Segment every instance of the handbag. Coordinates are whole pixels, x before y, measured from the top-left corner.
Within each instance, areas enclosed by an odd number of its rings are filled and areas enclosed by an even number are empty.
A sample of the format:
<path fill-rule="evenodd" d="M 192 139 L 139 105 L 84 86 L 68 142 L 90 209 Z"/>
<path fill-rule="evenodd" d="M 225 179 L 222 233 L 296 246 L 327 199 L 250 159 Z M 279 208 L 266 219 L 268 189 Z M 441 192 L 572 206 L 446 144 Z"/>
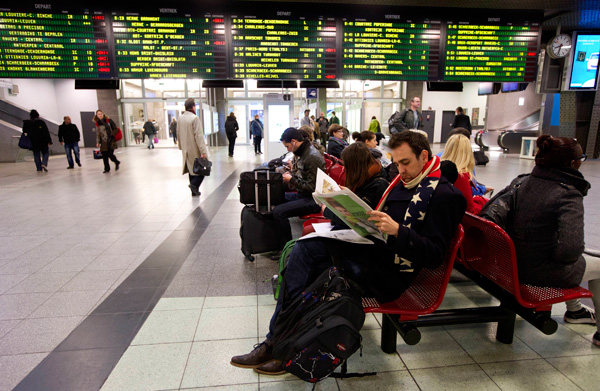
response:
<path fill-rule="evenodd" d="M 154 143 L 158 143 L 159 141 L 160 140 L 156 137 L 154 137 L 153 141 Z"/>
<path fill-rule="evenodd" d="M 197 175 L 204 176 L 210 176 L 211 169 L 212 165 L 212 162 L 205 158 L 196 158 L 194 161 L 193 169 L 193 173 Z"/>
<path fill-rule="evenodd" d="M 119 128 L 117 128 L 117 133 L 114 137 L 115 141 L 117 141 L 117 142 L 122 140 L 123 136 L 122 130 Z"/>
<path fill-rule="evenodd" d="M 102 153 L 100 150 L 94 150 L 93 153 L 93 158 L 96 159 L 101 159 L 103 158 Z"/>
<path fill-rule="evenodd" d="M 29 137 L 26 133 L 22 133 L 21 137 L 20 137 L 18 145 L 20 149 L 32 150 L 33 148 L 32 143 Z"/>

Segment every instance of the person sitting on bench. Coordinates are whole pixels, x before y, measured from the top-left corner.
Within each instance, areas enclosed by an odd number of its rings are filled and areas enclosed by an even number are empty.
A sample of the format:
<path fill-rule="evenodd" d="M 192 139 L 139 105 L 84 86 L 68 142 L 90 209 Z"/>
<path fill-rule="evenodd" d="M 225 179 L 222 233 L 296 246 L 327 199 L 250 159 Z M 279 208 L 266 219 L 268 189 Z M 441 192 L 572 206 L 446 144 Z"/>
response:
<path fill-rule="evenodd" d="M 285 288 L 290 299 L 296 297 L 325 270 L 334 264 L 330 254 L 334 253 L 346 275 L 364 289 L 364 295 L 374 297 L 383 302 L 389 302 L 399 297 L 409 286 L 423 268 L 434 268 L 441 265 L 457 228 L 465 212 L 466 202 L 462 194 L 445 177 L 441 176 L 439 158 L 432 156 L 427 138 L 416 132 L 404 131 L 393 135 L 389 143 L 399 174 L 386 190 L 376 209 L 370 213 L 370 218 L 382 232 L 389 235 L 386 243 L 374 238 L 374 245 L 355 244 L 317 238 L 298 241 L 291 252 L 285 275 Z M 238 367 L 251 368 L 261 374 L 280 374 L 284 372 L 282 364 L 273 358 L 271 336 L 275 320 L 282 307 L 284 294 L 280 294 L 270 325 L 270 331 L 265 341 L 257 345 L 251 353 L 231 358 L 231 364 Z"/>
<path fill-rule="evenodd" d="M 516 205 L 513 222 L 507 231 L 515 246 L 520 283 L 547 287 L 570 288 L 579 286 L 582 281 L 589 281 L 589 289 L 593 294 L 592 302 L 597 310 L 600 303 L 600 258 L 582 255 L 584 250 L 584 214 L 583 197 L 587 195 L 590 185 L 578 170 L 587 157 L 575 139 L 542 135 L 537 140 L 538 151 L 535 158 L 535 166 L 531 174 L 523 180 L 517 192 Z M 597 331 L 593 337 L 593 344 L 600 347 L 600 323 L 596 318 L 594 310 L 582 305 L 578 299 L 566 301 L 567 309 L 563 319 L 569 323 L 583 323 L 597 325 Z"/>
<path fill-rule="evenodd" d="M 281 137 L 282 142 L 289 152 L 293 152 L 296 158 L 293 162 L 290 172 L 283 173 L 283 181 L 298 192 L 296 193 L 285 193 L 286 202 L 275 207 L 273 211 L 273 216 L 278 225 L 278 237 L 281 250 L 288 241 L 292 239 L 291 227 L 288 218 L 320 212 L 321 208 L 317 205 L 312 196 L 316 186 L 317 169 L 325 170 L 325 163 L 324 159 L 321 155 L 312 145 L 305 135 L 303 131 L 295 128 L 288 128 L 283 133 Z M 279 259 L 280 252 L 272 254 L 272 258 Z"/>

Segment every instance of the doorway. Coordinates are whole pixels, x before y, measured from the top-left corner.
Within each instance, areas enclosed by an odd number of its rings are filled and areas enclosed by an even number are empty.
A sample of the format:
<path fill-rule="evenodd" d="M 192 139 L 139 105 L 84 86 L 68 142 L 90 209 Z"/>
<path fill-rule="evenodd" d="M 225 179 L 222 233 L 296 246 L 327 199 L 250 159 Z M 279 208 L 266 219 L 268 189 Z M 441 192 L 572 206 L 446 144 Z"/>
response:
<path fill-rule="evenodd" d="M 82 111 L 80 114 L 82 129 L 81 129 L 83 137 L 84 145 L 86 147 L 96 147 L 96 128 L 93 123 L 93 119 L 95 115 L 95 112 L 87 112 Z"/>
<path fill-rule="evenodd" d="M 423 129 L 427 134 L 429 143 L 433 143 L 434 132 L 435 118 L 435 111 L 433 110 L 423 110 L 422 115 L 424 123 L 423 122 L 424 127 Z"/>
<path fill-rule="evenodd" d="M 443 111 L 442 116 L 441 138 L 441 142 L 444 143 L 447 141 L 449 132 L 453 129 L 453 125 L 455 116 L 455 111 Z"/>

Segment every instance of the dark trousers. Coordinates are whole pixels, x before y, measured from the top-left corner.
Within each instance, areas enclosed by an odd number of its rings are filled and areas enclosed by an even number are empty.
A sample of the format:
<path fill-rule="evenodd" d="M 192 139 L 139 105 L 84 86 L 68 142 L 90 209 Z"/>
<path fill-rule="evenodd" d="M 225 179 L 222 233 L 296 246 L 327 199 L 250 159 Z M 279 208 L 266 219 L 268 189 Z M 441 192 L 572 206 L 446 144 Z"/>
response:
<path fill-rule="evenodd" d="M 259 136 L 254 136 L 254 145 L 255 153 L 261 153 L 261 141 L 263 137 Z"/>
<path fill-rule="evenodd" d="M 233 156 L 234 152 L 235 141 L 237 136 L 234 134 L 227 134 L 227 136 L 229 144 L 229 155 L 232 156 Z"/>
<path fill-rule="evenodd" d="M 177 144 L 177 133 L 175 132 L 173 132 L 172 135 L 174 143 Z"/>
<path fill-rule="evenodd" d="M 107 151 L 102 151 L 102 157 L 104 164 L 104 170 L 106 171 L 110 171 L 109 159 L 115 163 L 115 165 L 121 164 L 120 163 L 114 154 L 114 150 L 110 149 Z"/>
<path fill-rule="evenodd" d="M 37 171 L 41 171 L 42 169 L 42 165 L 47 166 L 48 164 L 49 154 L 49 150 L 47 147 L 44 149 L 35 149 L 37 148 L 32 149 L 32 150 Z"/>
<path fill-rule="evenodd" d="M 273 216 L 278 226 L 278 236 L 280 245 L 280 249 L 282 249 L 288 241 L 292 239 L 291 227 L 289 221 L 289 217 L 301 216 L 319 212 L 322 208 L 317 205 L 312 197 L 298 193 L 285 193 L 286 202 L 273 208 Z"/>
<path fill-rule="evenodd" d="M 194 176 L 190 174 L 187 175 L 189 175 L 189 179 L 190 185 L 194 187 L 196 189 L 194 190 L 199 190 L 199 188 L 202 182 L 203 182 L 204 176 Z"/>
<path fill-rule="evenodd" d="M 69 167 L 74 167 L 74 163 L 72 153 L 74 153 L 75 157 L 75 162 L 80 165 L 80 149 L 77 141 L 76 143 L 71 143 L 69 144 L 65 143 L 64 145 L 66 156 L 68 161 Z"/>

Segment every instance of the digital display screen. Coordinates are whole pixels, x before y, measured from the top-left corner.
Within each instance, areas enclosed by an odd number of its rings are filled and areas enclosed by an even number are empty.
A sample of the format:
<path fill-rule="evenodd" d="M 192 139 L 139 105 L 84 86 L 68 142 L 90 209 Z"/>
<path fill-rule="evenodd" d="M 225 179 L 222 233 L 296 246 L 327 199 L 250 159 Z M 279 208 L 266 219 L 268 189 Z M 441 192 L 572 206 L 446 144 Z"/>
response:
<path fill-rule="evenodd" d="M 492 82 L 487 82 L 483 83 L 479 83 L 478 90 L 478 95 L 489 95 L 494 93 L 494 83 Z"/>
<path fill-rule="evenodd" d="M 112 71 L 107 38 L 105 17 L 103 13 L 64 11 L 52 13 L 11 11 L 2 10 L 0 14 L 0 77 L 15 78 L 110 78 Z"/>
<path fill-rule="evenodd" d="M 518 91 L 519 89 L 519 83 L 517 82 L 511 82 L 507 83 L 502 83 L 502 92 L 511 92 Z"/>
<path fill-rule="evenodd" d="M 343 18 L 342 71 L 342 77 L 347 78 L 365 80 L 427 80 L 431 78 L 436 79 L 438 74 L 438 66 L 440 55 L 440 22 L 417 23 L 403 22 L 398 15 L 387 14 L 385 19 L 380 17 L 376 20 L 360 18 Z"/>
<path fill-rule="evenodd" d="M 134 15 L 129 14 L 114 14 L 112 25 L 117 74 L 118 78 L 175 78 L 226 79 L 228 74 L 226 56 L 225 18 L 221 16 L 206 15 L 202 17 L 193 17 L 188 14 L 167 13 L 153 16 L 145 15 Z"/>
<path fill-rule="evenodd" d="M 311 16 L 311 14 L 301 15 L 295 12 L 281 11 L 259 16 L 232 16 L 231 37 L 233 57 L 233 78 L 314 80 L 337 79 L 337 65 L 336 36 L 337 28 L 335 19 Z"/>
<path fill-rule="evenodd" d="M 463 22 L 457 23 L 448 22 L 446 35 L 443 80 L 452 81 L 484 81 L 513 82 L 535 82 L 540 31 L 540 26 L 536 22 L 529 25 L 519 25 L 511 23 L 501 24 L 503 18 L 489 18 L 498 20 L 493 23 L 477 24 Z"/>
<path fill-rule="evenodd" d="M 573 58 L 569 86 L 570 89 L 597 89 L 598 68 L 600 49 L 600 34 L 577 34 L 573 54 Z"/>

